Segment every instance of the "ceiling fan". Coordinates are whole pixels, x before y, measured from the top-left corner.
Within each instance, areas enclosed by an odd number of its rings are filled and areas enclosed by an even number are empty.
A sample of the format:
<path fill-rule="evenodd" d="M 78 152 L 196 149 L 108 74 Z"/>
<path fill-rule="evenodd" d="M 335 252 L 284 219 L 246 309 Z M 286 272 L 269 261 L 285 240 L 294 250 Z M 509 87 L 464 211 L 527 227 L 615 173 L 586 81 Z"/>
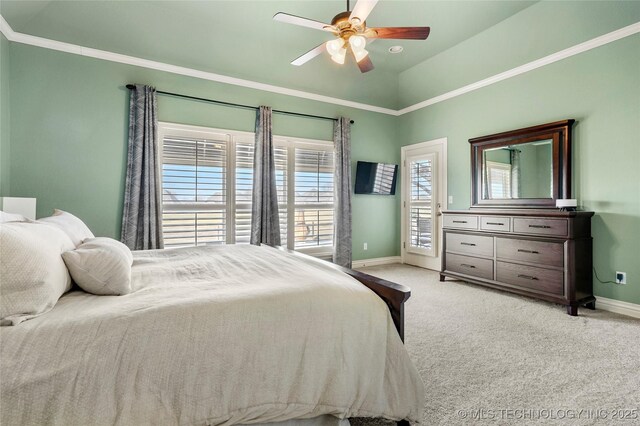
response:
<path fill-rule="evenodd" d="M 319 55 L 326 49 L 329 53 L 333 61 L 343 65 L 348 51 L 352 53 L 362 73 L 371 71 L 374 67 L 365 48 L 368 38 L 370 43 L 377 39 L 402 39 L 425 40 L 429 35 L 431 27 L 382 27 L 368 28 L 365 21 L 379 0 L 358 0 L 353 10 L 349 11 L 351 3 L 347 0 L 347 10 L 336 15 L 329 24 L 281 12 L 274 15 L 273 20 L 325 31 L 333 34 L 337 37 L 330 41 L 323 43 L 292 61 L 292 65 L 300 66 Z"/>

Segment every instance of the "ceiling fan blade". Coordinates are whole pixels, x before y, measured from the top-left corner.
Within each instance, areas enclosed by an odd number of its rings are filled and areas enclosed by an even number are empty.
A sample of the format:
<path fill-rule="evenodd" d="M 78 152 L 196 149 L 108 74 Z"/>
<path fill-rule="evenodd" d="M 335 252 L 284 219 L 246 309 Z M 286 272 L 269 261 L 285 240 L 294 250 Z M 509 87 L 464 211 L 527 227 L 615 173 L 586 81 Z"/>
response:
<path fill-rule="evenodd" d="M 325 43 L 323 43 L 309 51 L 292 61 L 291 64 L 296 66 L 300 66 L 324 52 L 326 50 Z"/>
<path fill-rule="evenodd" d="M 364 22 L 367 18 L 379 0 L 358 0 L 350 15 L 349 20 L 357 18 L 361 21 L 359 22 Z"/>
<path fill-rule="evenodd" d="M 332 32 L 336 32 L 336 28 L 331 25 L 317 21 L 284 13 L 280 12 L 275 14 L 273 18 L 274 20 L 290 24 L 321 30 Z"/>
<path fill-rule="evenodd" d="M 365 34 L 367 38 L 398 39 L 426 40 L 430 32 L 430 27 L 384 27 L 382 28 L 368 28 Z"/>
<path fill-rule="evenodd" d="M 357 62 L 357 64 L 361 72 L 364 73 L 368 72 L 374 69 L 374 67 L 369 55 L 368 55 L 359 62 Z"/>

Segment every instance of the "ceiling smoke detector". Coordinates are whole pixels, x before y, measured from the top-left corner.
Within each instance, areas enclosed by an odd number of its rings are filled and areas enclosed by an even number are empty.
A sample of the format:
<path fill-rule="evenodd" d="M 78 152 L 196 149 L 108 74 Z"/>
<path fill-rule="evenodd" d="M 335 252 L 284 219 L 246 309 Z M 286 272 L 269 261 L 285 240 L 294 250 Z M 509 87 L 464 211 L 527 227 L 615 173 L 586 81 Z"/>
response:
<path fill-rule="evenodd" d="M 403 47 L 398 45 L 397 45 L 389 48 L 388 51 L 393 54 L 401 53 L 403 51 Z"/>

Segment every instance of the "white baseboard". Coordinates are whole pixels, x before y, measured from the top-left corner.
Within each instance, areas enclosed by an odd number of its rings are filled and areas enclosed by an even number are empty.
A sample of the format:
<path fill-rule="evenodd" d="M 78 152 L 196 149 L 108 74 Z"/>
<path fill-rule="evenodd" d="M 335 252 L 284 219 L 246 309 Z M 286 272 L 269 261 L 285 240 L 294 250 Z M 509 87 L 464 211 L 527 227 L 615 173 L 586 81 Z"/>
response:
<path fill-rule="evenodd" d="M 605 298 L 600 296 L 596 296 L 596 309 L 599 309 L 607 311 L 621 314 L 637 318 L 640 318 L 640 305 L 632 303 Z"/>
<path fill-rule="evenodd" d="M 356 269 L 357 268 L 390 264 L 402 263 L 402 260 L 400 256 L 392 256 L 388 257 L 384 257 L 368 259 L 358 260 L 352 262 L 352 268 Z"/>

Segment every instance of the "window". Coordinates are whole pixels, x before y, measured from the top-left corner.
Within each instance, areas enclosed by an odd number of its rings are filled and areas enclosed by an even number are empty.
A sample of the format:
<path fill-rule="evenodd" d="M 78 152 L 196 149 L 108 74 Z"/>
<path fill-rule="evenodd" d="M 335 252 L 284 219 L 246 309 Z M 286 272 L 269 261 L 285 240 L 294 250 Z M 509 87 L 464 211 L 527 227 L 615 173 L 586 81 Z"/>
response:
<path fill-rule="evenodd" d="M 499 162 L 487 161 L 487 177 L 489 182 L 488 189 L 490 199 L 506 199 L 511 198 L 511 165 Z"/>
<path fill-rule="evenodd" d="M 170 137 L 164 138 L 162 147 L 163 157 L 162 170 L 163 234 L 166 247 L 224 243 L 227 231 L 226 208 L 226 185 L 227 181 L 226 170 L 227 141 L 224 135 L 211 135 L 209 139 Z"/>
<path fill-rule="evenodd" d="M 166 248 L 229 243 L 248 243 L 250 239 L 251 207 L 253 174 L 254 137 L 253 133 L 220 130 L 165 123 L 159 123 L 162 161 L 163 225 L 164 242 Z M 320 255 L 331 253 L 333 244 L 333 189 L 334 155 L 332 142 L 305 140 L 273 136 L 282 246 Z"/>
<path fill-rule="evenodd" d="M 433 162 L 433 158 L 424 158 L 409 162 L 410 183 L 409 210 L 410 233 L 409 244 L 410 248 L 432 249 L 432 219 L 433 207 L 432 202 Z"/>
<path fill-rule="evenodd" d="M 333 181 L 334 165 L 334 159 L 333 150 L 325 150 L 295 147 L 295 248 L 331 246 L 333 239 L 333 209 L 334 187 Z"/>

